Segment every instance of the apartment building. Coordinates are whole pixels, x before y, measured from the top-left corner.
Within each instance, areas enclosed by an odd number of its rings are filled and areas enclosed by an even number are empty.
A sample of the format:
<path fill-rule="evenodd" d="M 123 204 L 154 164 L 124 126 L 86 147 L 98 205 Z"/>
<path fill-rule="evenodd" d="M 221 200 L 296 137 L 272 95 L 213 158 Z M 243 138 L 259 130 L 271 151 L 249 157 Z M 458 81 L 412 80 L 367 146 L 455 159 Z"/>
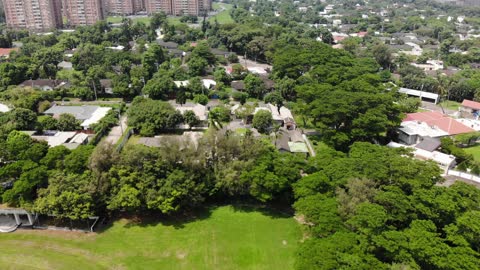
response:
<path fill-rule="evenodd" d="M 26 0 L 22 1 L 16 0 L 2 0 L 5 12 L 6 22 L 7 20 L 7 26 L 14 28 L 24 28 L 35 31 L 36 30 L 47 30 L 56 28 L 62 26 L 61 5 L 60 0 Z"/>
<path fill-rule="evenodd" d="M 134 14 L 140 11 L 144 10 L 144 4 L 143 0 L 106 0 L 105 4 L 105 8 L 108 14 L 119 15 L 129 15 Z"/>
<path fill-rule="evenodd" d="M 105 12 L 102 0 L 63 0 L 63 6 L 64 12 L 67 18 L 68 25 L 72 26 L 87 25 L 91 25 L 95 24 L 98 20 L 103 20 L 105 15 L 104 12 Z"/>
<path fill-rule="evenodd" d="M 145 0 L 145 9 L 148 15 L 149 14 L 157 13 L 162 11 L 169 15 L 173 14 L 172 0 Z"/>
<path fill-rule="evenodd" d="M 169 15 L 181 16 L 182 15 L 190 15 L 201 16 L 204 12 L 208 12 L 211 8 L 211 0 L 145 0 L 145 4 L 147 13 L 150 14 L 162 11 Z"/>

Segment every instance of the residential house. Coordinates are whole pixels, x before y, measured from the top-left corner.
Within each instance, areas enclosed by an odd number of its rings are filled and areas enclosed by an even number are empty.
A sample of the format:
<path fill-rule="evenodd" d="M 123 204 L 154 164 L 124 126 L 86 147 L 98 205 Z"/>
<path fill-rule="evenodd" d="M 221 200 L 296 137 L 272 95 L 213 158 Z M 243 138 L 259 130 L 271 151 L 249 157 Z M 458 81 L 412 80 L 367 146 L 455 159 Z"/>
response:
<path fill-rule="evenodd" d="M 410 145 L 418 143 L 426 137 L 434 138 L 438 138 L 472 132 L 476 130 L 454 119 L 439 112 L 420 112 L 418 113 L 411 113 L 407 115 L 398 129 L 399 135 L 399 140 L 403 143 Z"/>
<path fill-rule="evenodd" d="M 427 60 L 425 64 L 421 64 L 411 63 L 411 65 L 422 69 L 425 71 L 433 71 L 442 70 L 444 67 L 443 61 L 437 60 Z"/>
<path fill-rule="evenodd" d="M 414 158 L 421 160 L 430 160 L 435 162 L 442 170 L 444 175 L 446 175 L 450 169 L 456 165 L 455 158 L 453 155 L 450 155 L 433 150 L 433 151 L 426 150 L 418 147 L 408 146 L 394 142 L 390 142 L 387 146 L 393 148 L 398 148 L 403 147 L 408 149 L 412 149 L 412 153 Z"/>
<path fill-rule="evenodd" d="M 310 153 L 300 131 L 296 130 L 287 130 L 283 128 L 279 130 L 275 143 L 276 148 L 281 152 L 299 153 L 307 155 Z"/>
<path fill-rule="evenodd" d="M 41 79 L 38 79 L 34 80 L 27 80 L 18 85 L 18 86 L 23 87 L 30 87 L 44 91 L 50 91 L 64 87 L 68 88 L 70 85 L 68 81 L 62 80 Z"/>
<path fill-rule="evenodd" d="M 207 106 L 202 105 L 197 103 L 190 103 L 188 102 L 184 104 L 179 104 L 174 101 L 169 101 L 170 104 L 178 111 L 183 115 L 186 111 L 193 111 L 200 121 L 199 127 L 204 127 L 208 126 L 208 111 Z M 181 124 L 179 128 L 184 129 L 188 129 L 192 127 L 190 127 L 186 125 Z"/>
<path fill-rule="evenodd" d="M 89 136 L 88 134 L 72 131 L 68 132 L 54 131 L 47 131 L 40 135 L 36 135 L 35 131 L 29 132 L 31 131 L 23 132 L 29 135 L 34 139 L 40 141 L 46 141 L 50 147 L 54 147 L 62 145 L 72 150 L 77 148 L 78 146 L 87 144 L 89 140 Z"/>
<path fill-rule="evenodd" d="M 8 59 L 10 57 L 10 53 L 14 51 L 17 52 L 18 50 L 18 48 L 0 48 L 0 59 Z"/>
<path fill-rule="evenodd" d="M 106 116 L 108 112 L 112 109 L 111 107 L 89 106 L 85 105 L 81 106 L 66 106 L 54 105 L 54 106 L 45 111 L 44 114 L 53 116 L 54 118 L 58 118 L 62 114 L 71 114 L 78 120 L 82 122 L 81 125 L 85 130 L 90 130 L 91 126 L 99 122 L 102 118 Z"/>
<path fill-rule="evenodd" d="M 477 120 L 478 120 L 480 113 L 480 103 L 478 102 L 473 101 L 465 99 L 464 99 L 461 105 L 460 110 L 461 111 L 463 116 L 473 117 Z"/>

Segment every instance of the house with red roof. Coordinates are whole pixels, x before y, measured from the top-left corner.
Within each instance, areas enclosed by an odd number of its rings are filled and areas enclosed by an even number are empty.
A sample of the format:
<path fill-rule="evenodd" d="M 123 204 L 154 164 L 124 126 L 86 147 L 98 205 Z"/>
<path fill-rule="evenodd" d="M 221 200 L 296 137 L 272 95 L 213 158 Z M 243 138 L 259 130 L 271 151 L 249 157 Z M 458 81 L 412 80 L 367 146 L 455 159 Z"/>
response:
<path fill-rule="evenodd" d="M 405 144 L 410 145 L 418 143 L 427 137 L 434 138 L 438 138 L 473 132 L 475 131 L 473 128 L 466 125 L 459 121 L 439 112 L 419 112 L 417 113 L 410 113 L 404 118 L 399 129 L 399 140 Z"/>
<path fill-rule="evenodd" d="M 480 115 L 480 103 L 478 102 L 473 101 L 465 99 L 464 99 L 461 105 L 460 110 L 461 111 L 463 116 L 468 116 L 476 118 Z"/>
<path fill-rule="evenodd" d="M 8 59 L 9 57 L 11 52 L 14 51 L 18 51 L 18 48 L 0 48 L 0 59 Z"/>

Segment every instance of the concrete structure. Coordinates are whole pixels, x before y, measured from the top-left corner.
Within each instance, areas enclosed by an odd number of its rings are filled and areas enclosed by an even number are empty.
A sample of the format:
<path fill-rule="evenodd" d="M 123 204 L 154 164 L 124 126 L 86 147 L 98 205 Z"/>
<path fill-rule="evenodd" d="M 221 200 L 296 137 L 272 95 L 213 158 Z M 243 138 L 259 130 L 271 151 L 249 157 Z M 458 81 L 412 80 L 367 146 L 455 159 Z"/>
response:
<path fill-rule="evenodd" d="M 98 123 L 102 118 L 106 116 L 108 112 L 112 109 L 111 107 L 89 106 L 83 105 L 85 106 L 59 106 L 55 105 L 44 112 L 44 114 L 53 116 L 54 118 L 58 118 L 62 114 L 72 114 L 77 120 L 82 121 L 81 126 L 85 129 L 89 129 L 91 125 Z"/>
<path fill-rule="evenodd" d="M 25 28 L 33 31 L 38 30 L 38 31 L 52 29 L 62 26 L 61 5 L 61 0 L 25 0 L 21 1 L 17 0 L 2 0 L 5 12 L 6 21 L 8 27 L 17 28 Z"/>
<path fill-rule="evenodd" d="M 417 97 L 421 99 L 423 101 L 427 101 L 432 102 L 435 104 L 437 104 L 438 103 L 440 98 L 438 94 L 422 91 L 411 89 L 405 88 L 401 88 L 397 91 L 399 92 L 407 95 L 413 97 Z"/>
<path fill-rule="evenodd" d="M 93 25 L 98 21 L 104 19 L 104 6 L 102 0 L 63 0 L 63 9 L 65 14 L 67 18 L 68 25 L 72 26 L 87 25 Z"/>
<path fill-rule="evenodd" d="M 26 227 L 33 227 L 33 226 L 37 219 L 37 215 L 29 212 L 23 209 L 12 209 L 6 208 L 8 209 L 0 209 L 0 232 L 6 233 L 15 231 L 19 226 Z"/>

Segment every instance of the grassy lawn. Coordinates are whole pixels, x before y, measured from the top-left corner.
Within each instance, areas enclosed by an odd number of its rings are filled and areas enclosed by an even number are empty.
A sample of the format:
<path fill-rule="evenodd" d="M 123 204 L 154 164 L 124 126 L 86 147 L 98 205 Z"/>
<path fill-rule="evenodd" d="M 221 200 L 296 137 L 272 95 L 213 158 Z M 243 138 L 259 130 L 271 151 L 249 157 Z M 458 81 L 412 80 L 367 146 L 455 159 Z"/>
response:
<path fill-rule="evenodd" d="M 134 223 L 127 220 L 119 220 L 100 234 L 89 234 L 72 232 L 20 230 L 16 232 L 2 235 L 0 241 L 2 248 L 0 255 L 0 263 L 2 269 L 147 269 L 209 269 L 293 269 L 294 253 L 301 235 L 299 226 L 293 218 L 287 216 L 265 214 L 254 209 L 223 206 L 200 213 L 195 220 L 179 221 L 172 220 L 161 223 Z"/>
<path fill-rule="evenodd" d="M 122 16 L 110 16 L 108 17 L 107 18 L 107 22 L 112 23 L 121 23 L 123 18 Z M 147 25 L 149 25 L 150 21 L 150 17 L 140 17 L 132 19 L 133 22 L 142 22 L 146 24 Z"/>
<path fill-rule="evenodd" d="M 480 144 L 476 144 L 476 145 L 471 147 L 465 148 L 463 148 L 467 153 L 473 155 L 474 159 L 478 162 L 480 162 Z"/>
<path fill-rule="evenodd" d="M 460 108 L 460 104 L 459 102 L 446 100 L 447 101 L 444 101 L 438 104 L 440 105 L 447 109 L 458 111 L 459 106 Z"/>
<path fill-rule="evenodd" d="M 233 23 L 235 23 L 234 22 L 229 13 L 233 6 L 231 4 L 219 3 L 214 2 L 213 4 L 212 2 L 212 6 L 214 10 L 219 10 L 223 7 L 225 9 L 214 16 L 210 17 L 209 20 L 210 22 L 214 22 L 215 18 L 217 19 L 218 23 L 222 24 Z"/>

